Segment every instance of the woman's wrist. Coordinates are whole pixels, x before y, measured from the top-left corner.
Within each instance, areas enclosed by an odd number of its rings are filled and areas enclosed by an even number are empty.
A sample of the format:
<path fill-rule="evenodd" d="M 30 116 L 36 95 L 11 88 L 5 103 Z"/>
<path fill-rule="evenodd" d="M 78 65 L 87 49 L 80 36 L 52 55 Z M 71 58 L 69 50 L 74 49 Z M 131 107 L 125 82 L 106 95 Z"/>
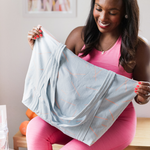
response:
<path fill-rule="evenodd" d="M 142 103 L 138 100 L 138 96 L 137 94 L 135 98 L 134 98 L 136 102 L 137 103 L 141 105 Z"/>

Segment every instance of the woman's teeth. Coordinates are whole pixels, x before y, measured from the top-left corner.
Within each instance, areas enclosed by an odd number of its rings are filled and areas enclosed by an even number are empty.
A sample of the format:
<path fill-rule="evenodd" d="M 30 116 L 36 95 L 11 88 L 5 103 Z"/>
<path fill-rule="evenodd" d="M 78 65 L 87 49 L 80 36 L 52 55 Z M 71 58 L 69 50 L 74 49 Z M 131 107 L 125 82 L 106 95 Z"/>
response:
<path fill-rule="evenodd" d="M 104 27 L 108 26 L 109 24 L 110 26 L 110 23 L 106 24 L 104 24 L 101 22 L 99 22 L 100 25 Z"/>

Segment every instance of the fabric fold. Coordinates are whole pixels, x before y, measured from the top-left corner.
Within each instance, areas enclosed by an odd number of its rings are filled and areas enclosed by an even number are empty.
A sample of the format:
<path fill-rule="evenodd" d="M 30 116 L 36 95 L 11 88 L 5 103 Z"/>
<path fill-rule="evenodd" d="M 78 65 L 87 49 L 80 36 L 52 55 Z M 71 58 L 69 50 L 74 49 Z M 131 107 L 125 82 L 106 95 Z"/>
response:
<path fill-rule="evenodd" d="M 117 74 L 113 72 L 93 65 L 89 63 L 77 56 L 72 52 L 63 44 L 59 42 L 47 31 L 42 27 L 43 34 L 42 38 L 36 40 L 32 54 L 28 70 L 25 81 L 25 85 L 22 103 L 25 105 L 48 123 L 62 131 L 64 133 L 70 136 L 83 142 L 88 145 L 91 145 L 99 139 L 111 126 L 122 112 L 132 100 L 135 96 L 134 89 L 137 85 L 137 81 L 132 80 L 123 76 Z"/>

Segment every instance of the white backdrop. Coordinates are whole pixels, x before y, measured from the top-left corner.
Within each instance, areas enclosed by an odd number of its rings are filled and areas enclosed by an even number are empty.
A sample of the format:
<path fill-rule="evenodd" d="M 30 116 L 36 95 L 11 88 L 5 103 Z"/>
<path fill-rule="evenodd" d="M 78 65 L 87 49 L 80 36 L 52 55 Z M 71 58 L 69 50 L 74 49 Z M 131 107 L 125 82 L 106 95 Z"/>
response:
<path fill-rule="evenodd" d="M 34 26 L 40 24 L 48 30 L 60 41 L 64 43 L 67 37 L 71 30 L 78 26 L 84 25 L 87 18 L 90 6 L 90 0 L 77 0 L 77 18 L 27 18 L 23 17 L 22 8 L 22 0 L 3 0 L 0 4 L 0 105 L 5 104 L 7 107 L 8 122 L 9 132 L 9 141 L 10 147 L 13 147 L 13 142 L 12 137 L 19 129 L 20 123 L 28 119 L 25 114 L 27 108 L 21 103 L 24 85 L 24 81 L 29 62 L 31 54 L 31 51 L 27 43 L 27 34 L 30 29 Z M 149 30 L 150 21 L 149 17 L 150 11 L 149 7 L 150 5 L 150 0 L 138 0 L 141 12 L 140 34 L 145 37 L 150 41 L 150 37 Z M 135 107 L 138 117 L 150 117 L 150 102 L 149 104 L 142 106 L 135 104 Z"/>

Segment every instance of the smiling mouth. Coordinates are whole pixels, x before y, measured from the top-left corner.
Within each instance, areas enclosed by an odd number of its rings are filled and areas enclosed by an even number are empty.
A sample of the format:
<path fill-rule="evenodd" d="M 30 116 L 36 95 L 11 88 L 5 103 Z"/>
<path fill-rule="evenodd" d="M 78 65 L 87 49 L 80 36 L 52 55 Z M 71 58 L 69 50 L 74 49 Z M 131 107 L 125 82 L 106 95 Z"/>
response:
<path fill-rule="evenodd" d="M 102 27 L 106 27 L 110 25 L 110 23 L 105 24 L 100 21 L 99 20 L 99 25 Z"/>

